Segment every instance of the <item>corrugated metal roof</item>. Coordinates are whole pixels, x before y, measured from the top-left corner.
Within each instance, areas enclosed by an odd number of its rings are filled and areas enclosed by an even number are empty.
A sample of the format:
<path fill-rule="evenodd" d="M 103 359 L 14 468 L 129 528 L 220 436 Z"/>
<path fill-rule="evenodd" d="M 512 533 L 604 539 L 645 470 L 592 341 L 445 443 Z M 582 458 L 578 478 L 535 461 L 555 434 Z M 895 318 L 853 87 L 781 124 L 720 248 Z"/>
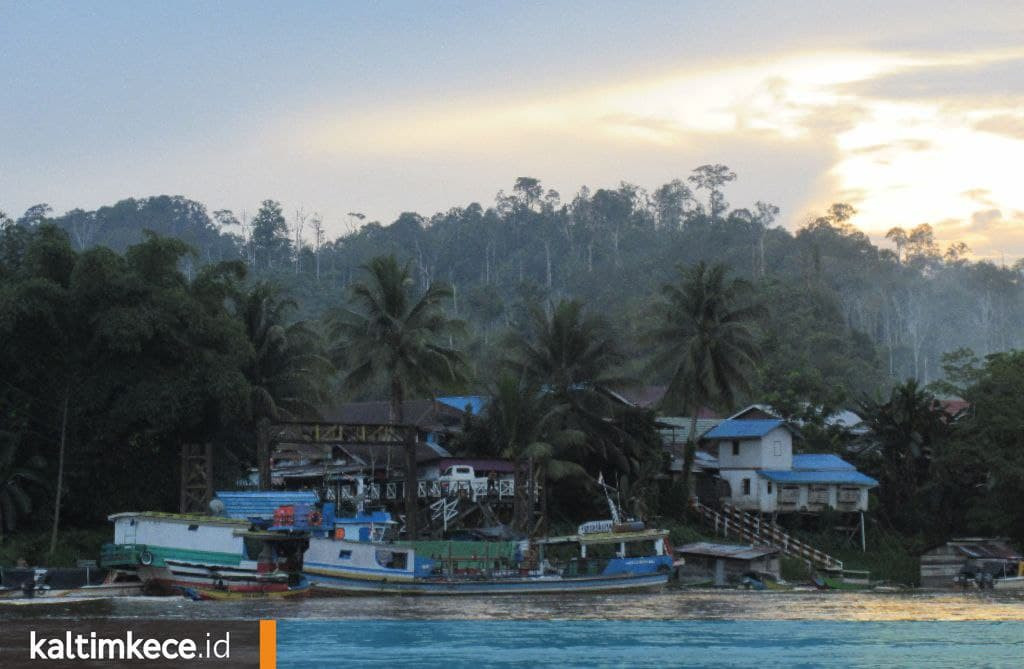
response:
<path fill-rule="evenodd" d="M 745 560 L 751 560 L 770 555 L 776 554 L 780 551 L 773 547 L 765 546 L 720 544 L 707 542 L 695 542 L 676 548 L 675 553 L 680 554 L 685 554 Z"/>
<path fill-rule="evenodd" d="M 856 468 L 851 464 L 832 454 L 793 454 L 792 469 L 796 471 L 856 471 Z"/>
<path fill-rule="evenodd" d="M 314 505 L 318 501 L 316 493 L 312 491 L 264 491 L 256 492 L 218 491 L 215 496 L 225 505 L 225 514 L 231 518 L 256 519 L 272 520 L 274 512 L 277 508 L 287 505 Z"/>
<path fill-rule="evenodd" d="M 844 484 L 873 487 L 879 484 L 876 480 L 857 471 L 837 471 L 833 470 L 817 471 L 765 470 L 760 470 L 758 475 L 771 481 L 783 484 Z"/>
<path fill-rule="evenodd" d="M 706 439 L 733 439 L 762 437 L 778 427 L 787 427 L 784 421 L 778 419 L 766 420 L 752 419 L 754 420 L 724 420 L 703 436 Z"/>
<path fill-rule="evenodd" d="M 693 471 L 699 473 L 708 470 L 715 470 L 719 469 L 719 463 L 718 458 L 704 451 L 696 451 L 693 465 Z M 684 461 L 682 454 L 674 453 L 670 463 L 670 470 L 682 472 Z"/>
<path fill-rule="evenodd" d="M 658 430 L 664 444 L 682 444 L 688 441 L 691 421 L 691 417 L 663 417 L 658 419 L 658 422 L 669 426 Z M 696 434 L 698 439 L 723 421 L 718 418 L 698 418 L 696 426 Z"/>

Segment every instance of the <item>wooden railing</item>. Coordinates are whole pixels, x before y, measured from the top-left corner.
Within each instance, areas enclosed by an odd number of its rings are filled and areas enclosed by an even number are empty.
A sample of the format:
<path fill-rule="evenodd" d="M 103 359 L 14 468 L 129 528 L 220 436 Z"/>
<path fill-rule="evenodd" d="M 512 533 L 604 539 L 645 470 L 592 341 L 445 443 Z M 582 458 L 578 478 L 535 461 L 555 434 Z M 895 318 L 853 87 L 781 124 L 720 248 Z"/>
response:
<path fill-rule="evenodd" d="M 449 497 L 465 496 L 472 500 L 487 499 L 510 500 L 515 497 L 515 480 L 504 479 L 493 482 L 481 481 L 456 481 L 452 482 L 424 481 L 417 482 L 417 497 L 428 499 L 439 499 Z M 374 483 L 367 485 L 365 489 L 365 499 L 376 501 L 382 499 L 397 500 L 404 498 L 404 484 L 400 482 L 389 482 L 384 484 Z M 357 498 L 354 484 L 340 487 L 341 499 L 350 500 Z"/>
<path fill-rule="evenodd" d="M 800 558 L 826 570 L 843 570 L 843 562 L 812 546 L 793 537 L 775 523 L 767 521 L 727 504 L 719 511 L 701 503 L 697 500 L 692 500 L 691 505 L 706 523 L 723 536 L 734 536 L 752 544 L 770 545 L 778 549 L 785 555 Z"/>

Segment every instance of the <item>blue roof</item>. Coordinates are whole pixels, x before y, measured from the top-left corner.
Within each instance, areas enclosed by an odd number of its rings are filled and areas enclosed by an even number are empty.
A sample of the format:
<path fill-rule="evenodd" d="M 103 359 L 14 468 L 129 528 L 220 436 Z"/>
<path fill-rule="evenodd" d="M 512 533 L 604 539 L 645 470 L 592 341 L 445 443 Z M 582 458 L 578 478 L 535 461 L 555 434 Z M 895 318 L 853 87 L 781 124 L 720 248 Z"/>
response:
<path fill-rule="evenodd" d="M 369 513 L 364 512 L 350 517 L 335 517 L 335 523 L 340 524 L 355 524 L 370 523 L 381 524 L 394 523 L 391 516 L 388 512 L 380 510 L 376 510 Z"/>
<path fill-rule="evenodd" d="M 825 471 L 855 471 L 855 467 L 851 464 L 832 454 L 794 454 L 792 460 L 792 470 Z"/>
<path fill-rule="evenodd" d="M 724 420 L 704 435 L 704 439 L 733 439 L 762 437 L 778 427 L 787 427 L 783 420 L 775 419 L 756 419 L 744 420 Z"/>
<path fill-rule="evenodd" d="M 480 414 L 488 401 L 488 397 L 478 396 L 446 396 L 442 397 L 436 397 L 437 401 L 461 411 L 466 411 L 468 406 L 469 413 L 475 416 Z"/>
<path fill-rule="evenodd" d="M 275 509 L 287 505 L 314 505 L 318 501 L 316 493 L 312 491 L 218 491 L 215 497 L 224 503 L 226 515 L 231 518 L 272 520 Z"/>
<path fill-rule="evenodd" d="M 758 475 L 771 481 L 782 484 L 844 484 L 873 487 L 879 484 L 876 480 L 855 470 L 849 471 L 840 471 L 832 470 L 818 471 L 760 470 Z"/>

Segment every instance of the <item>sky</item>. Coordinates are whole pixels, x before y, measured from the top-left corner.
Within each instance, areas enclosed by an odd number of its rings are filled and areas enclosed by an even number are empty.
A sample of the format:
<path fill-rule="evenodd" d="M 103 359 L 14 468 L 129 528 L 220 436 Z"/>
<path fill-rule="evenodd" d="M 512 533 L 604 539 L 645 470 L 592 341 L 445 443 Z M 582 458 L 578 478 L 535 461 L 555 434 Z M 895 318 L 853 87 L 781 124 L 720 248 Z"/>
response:
<path fill-rule="evenodd" d="M 1024 254 L 1024 2 L 681 2 L 216 2 L 0 2 L 0 208 L 15 217 L 31 205 L 46 201 L 59 213 L 77 207 L 92 209 L 130 196 L 185 195 L 209 206 L 252 214 L 266 197 L 280 200 L 287 211 L 319 212 L 334 233 L 346 230 L 353 211 L 387 223 L 406 210 L 426 215 L 475 202 L 487 205 L 519 176 L 534 176 L 569 200 L 580 187 L 614 187 L 624 180 L 651 190 L 706 163 L 725 163 L 740 176 L 725 193 L 733 207 L 765 200 L 781 207 L 779 222 L 794 230 L 833 202 L 849 202 L 859 211 L 853 222 L 879 240 L 890 227 L 931 223 L 940 241 L 965 241 L 976 257 L 1008 262 Z"/>

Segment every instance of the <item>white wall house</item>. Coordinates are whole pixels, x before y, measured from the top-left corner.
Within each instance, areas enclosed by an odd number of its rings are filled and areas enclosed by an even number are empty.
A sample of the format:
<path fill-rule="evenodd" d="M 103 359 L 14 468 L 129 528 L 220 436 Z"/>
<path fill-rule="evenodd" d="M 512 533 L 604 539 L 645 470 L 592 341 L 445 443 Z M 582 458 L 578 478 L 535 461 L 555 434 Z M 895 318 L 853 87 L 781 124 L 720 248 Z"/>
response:
<path fill-rule="evenodd" d="M 740 420 L 730 419 L 721 423 L 705 435 L 704 439 L 717 445 L 720 477 L 729 484 L 730 494 L 724 501 L 744 510 L 764 513 L 805 512 L 819 512 L 829 508 L 841 511 L 863 511 L 867 509 L 869 489 L 877 485 L 877 481 L 859 472 L 850 464 L 831 454 L 794 455 L 792 451 L 792 430 L 784 421 L 777 419 L 758 419 Z"/>

